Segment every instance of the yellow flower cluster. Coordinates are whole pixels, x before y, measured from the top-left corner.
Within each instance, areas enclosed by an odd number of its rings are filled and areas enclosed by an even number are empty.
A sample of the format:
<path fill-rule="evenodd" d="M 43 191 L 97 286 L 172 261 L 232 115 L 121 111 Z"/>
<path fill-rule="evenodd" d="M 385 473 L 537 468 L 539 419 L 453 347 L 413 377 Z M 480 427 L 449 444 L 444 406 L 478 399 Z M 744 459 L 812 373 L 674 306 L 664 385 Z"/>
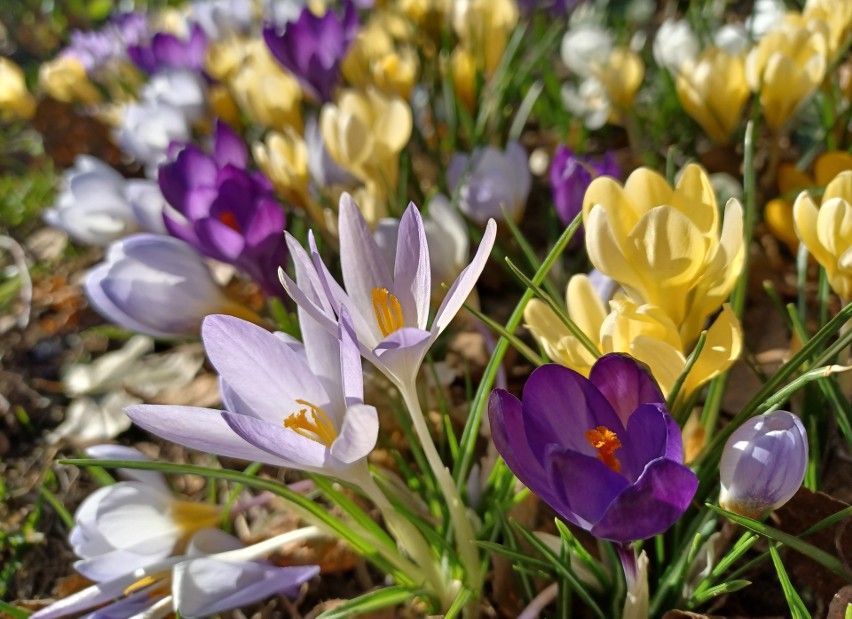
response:
<path fill-rule="evenodd" d="M 36 106 L 34 98 L 27 89 L 23 73 L 19 66 L 7 58 L 0 57 L 0 117 L 11 119 L 29 119 L 34 115 Z"/>
<path fill-rule="evenodd" d="M 695 164 L 685 167 L 674 189 L 657 173 L 643 167 L 632 173 L 623 187 L 610 177 L 594 179 L 585 196 L 583 209 L 588 255 L 596 268 L 619 284 L 622 290 L 610 303 L 609 314 L 586 276 L 575 276 L 569 284 L 566 301 L 568 314 L 601 353 L 626 352 L 647 364 L 667 395 L 684 369 L 688 355 L 711 316 L 723 308 L 708 329 L 705 344 L 683 387 L 686 395 L 729 367 L 741 351 L 741 328 L 735 315 L 725 303 L 744 263 L 743 212 L 737 200 L 729 200 L 721 221 L 716 199 L 706 173 Z M 525 321 L 551 358 L 582 372 L 588 372 L 595 358 L 544 303 L 534 299 L 526 308 Z"/>

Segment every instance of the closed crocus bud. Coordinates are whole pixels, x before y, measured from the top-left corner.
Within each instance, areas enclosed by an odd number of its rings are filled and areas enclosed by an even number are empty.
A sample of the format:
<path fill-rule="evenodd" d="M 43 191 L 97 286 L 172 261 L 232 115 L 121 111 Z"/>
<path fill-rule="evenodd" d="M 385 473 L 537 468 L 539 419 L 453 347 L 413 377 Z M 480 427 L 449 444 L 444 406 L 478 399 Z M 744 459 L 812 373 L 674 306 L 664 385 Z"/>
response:
<path fill-rule="evenodd" d="M 676 88 L 679 100 L 687 113 L 700 124 L 709 137 L 718 142 L 726 143 L 740 119 L 743 107 L 749 95 L 749 88 L 745 79 L 745 68 L 743 59 L 739 56 L 732 55 L 716 47 L 708 47 L 701 53 L 696 62 L 689 64 L 676 76 Z"/>
<path fill-rule="evenodd" d="M 302 123 L 300 107 L 302 92 L 299 84 L 293 76 L 281 68 L 274 60 L 262 42 L 258 41 L 250 45 L 246 56 L 229 80 L 229 85 L 239 107 L 255 122 L 268 128 L 282 128 L 289 125 L 301 131 Z"/>
<path fill-rule="evenodd" d="M 746 79 L 753 92 L 759 93 L 764 116 L 769 126 L 776 130 L 782 127 L 795 113 L 803 102 L 817 89 L 824 77 L 828 61 L 828 26 L 820 20 L 813 20 L 806 25 L 785 23 L 763 37 L 755 48 L 750 52 L 746 61 Z"/>
<path fill-rule="evenodd" d="M 846 301 L 852 300 L 852 261 L 850 261 L 850 249 L 852 245 L 852 171 L 839 173 L 827 186 L 819 209 L 806 191 L 801 193 L 796 200 L 793 213 L 796 233 L 814 257 L 825 269 L 828 282 L 838 295 Z"/>
<path fill-rule="evenodd" d="M 777 411 L 771 414 L 758 416 L 748 420 L 731 435 L 725 445 L 720 464 L 721 490 L 719 502 L 724 509 L 751 518 L 758 518 L 771 510 L 776 509 L 791 499 L 803 482 L 808 462 L 808 443 L 806 430 L 798 416 L 786 411 Z"/>
<path fill-rule="evenodd" d="M 140 234 L 118 241 L 111 246 L 104 262 L 87 273 L 84 285 L 87 297 L 98 312 L 107 319 L 127 329 L 160 338 L 196 336 L 204 316 L 216 313 L 226 313 L 250 319 L 259 320 L 251 311 L 229 300 L 213 279 L 209 269 L 200 254 L 183 241 L 162 235 Z"/>
<path fill-rule="evenodd" d="M 843 0 L 807 0 L 803 12 L 803 18 L 807 20 L 821 19 L 829 26 L 829 46 L 832 59 L 843 46 L 845 37 L 852 31 L 852 4 Z"/>
<path fill-rule="evenodd" d="M 410 139 L 413 123 L 412 113 L 408 104 L 400 97 L 383 95 L 380 91 L 371 88 L 363 92 L 355 90 L 346 90 L 341 93 L 336 105 L 330 103 L 323 106 L 320 117 L 320 127 L 327 151 L 335 161 L 363 181 L 373 181 L 383 186 L 390 195 L 395 191 L 398 177 L 398 156 Z"/>
<path fill-rule="evenodd" d="M 41 65 L 39 71 L 39 84 L 49 96 L 60 101 L 71 103 L 93 104 L 101 101 L 101 95 L 89 80 L 84 66 L 80 60 L 71 56 L 60 56 Z"/>
<path fill-rule="evenodd" d="M 27 89 L 23 73 L 19 66 L 5 57 L 0 57 L 0 117 L 15 119 L 28 119 L 32 117 L 35 111 L 35 100 Z"/>
<path fill-rule="evenodd" d="M 511 33 L 518 21 L 519 13 L 515 0 L 457 0 L 453 6 L 452 22 L 454 29 L 462 44 L 472 55 L 487 77 L 491 76 L 497 68 L 501 60 Z"/>
<path fill-rule="evenodd" d="M 308 151 L 305 141 L 297 132 L 290 127 L 286 127 L 282 133 L 272 131 L 267 134 L 264 142 L 256 142 L 253 146 L 253 154 L 258 166 L 274 185 L 276 190 L 289 202 L 297 206 L 304 207 L 309 200 Z"/>
<path fill-rule="evenodd" d="M 503 219 L 503 207 L 516 222 L 524 212 L 531 185 L 531 175 L 528 165 L 528 157 L 524 148 L 518 142 L 509 142 L 503 151 L 490 146 L 475 150 L 471 155 L 459 154 L 454 155 L 447 172 L 447 182 L 451 193 L 458 192 L 458 206 L 463 213 L 475 222 L 483 224 L 490 218 Z"/>
<path fill-rule="evenodd" d="M 603 85 L 611 102 L 621 111 L 625 110 L 631 107 L 636 94 L 642 83 L 644 76 L 644 65 L 639 55 L 628 47 L 615 47 L 604 64 L 594 66 L 593 70 L 595 75 Z"/>

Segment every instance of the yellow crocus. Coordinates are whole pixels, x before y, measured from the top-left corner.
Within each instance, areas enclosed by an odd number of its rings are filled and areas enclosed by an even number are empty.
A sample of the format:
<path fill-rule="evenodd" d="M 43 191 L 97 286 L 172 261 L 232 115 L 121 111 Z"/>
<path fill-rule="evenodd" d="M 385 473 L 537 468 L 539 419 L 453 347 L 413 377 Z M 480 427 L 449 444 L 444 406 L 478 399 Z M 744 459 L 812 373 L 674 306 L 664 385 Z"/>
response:
<path fill-rule="evenodd" d="M 794 207 L 794 219 L 796 232 L 809 251 L 825 270 L 829 284 L 844 301 L 852 300 L 852 170 L 841 173 L 829 183 L 818 208 L 808 193 L 804 190 L 797 198 Z"/>
<path fill-rule="evenodd" d="M 828 26 L 822 20 L 811 20 L 804 24 L 798 23 L 793 20 L 787 20 L 781 26 L 765 35 L 749 54 L 746 61 L 746 79 L 752 91 L 759 92 L 760 101 L 767 124 L 773 129 L 778 130 L 793 116 L 800 106 L 820 85 L 825 75 L 829 53 Z"/>
<path fill-rule="evenodd" d="M 501 62 L 510 34 L 519 21 L 519 10 L 515 0 L 456 0 L 453 5 L 452 25 L 461 43 L 471 54 L 487 78 L 492 76 Z"/>
<path fill-rule="evenodd" d="M 614 47 L 605 63 L 592 65 L 593 74 L 603 85 L 612 104 L 620 111 L 629 109 L 632 105 L 636 94 L 642 83 L 644 76 L 644 64 L 637 53 L 626 47 Z"/>
<path fill-rule="evenodd" d="M 590 259 L 596 268 L 619 283 L 636 303 L 660 307 L 678 327 L 684 342 L 694 342 L 708 317 L 727 299 L 742 268 L 744 259 L 743 212 L 738 200 L 730 199 L 725 208 L 724 221 L 720 222 L 715 195 L 706 172 L 698 165 L 690 164 L 683 170 L 675 188 L 671 187 L 661 175 L 647 168 L 639 168 L 630 175 L 623 186 L 611 177 L 593 179 L 584 197 L 583 218 L 586 229 L 586 244 Z"/>
<path fill-rule="evenodd" d="M 29 119 L 34 115 L 36 106 L 35 100 L 27 88 L 23 72 L 17 64 L 5 57 L 0 57 L 0 117 L 11 119 Z"/>
<path fill-rule="evenodd" d="M 601 354 L 616 352 L 629 354 L 648 366 L 666 396 L 670 393 L 686 366 L 688 343 L 684 341 L 677 326 L 662 308 L 644 304 L 638 304 L 620 293 L 611 303 L 608 315 L 603 304 L 586 275 L 575 275 L 569 282 L 566 295 L 568 315 L 589 338 Z M 530 301 L 524 313 L 525 323 L 551 360 L 588 375 L 595 358 L 568 329 L 544 302 L 535 299 Z M 739 322 L 728 305 L 724 305 L 722 311 L 709 328 L 703 349 L 683 385 L 683 394 L 688 395 L 729 367 L 741 353 L 742 338 Z"/>
<path fill-rule="evenodd" d="M 410 23 L 400 14 L 385 10 L 375 12 L 366 25 L 360 30 L 343 63 L 341 69 L 344 76 L 352 85 L 362 88 L 374 86 L 386 94 L 399 96 L 407 100 L 416 81 L 419 69 L 419 62 L 416 52 L 407 44 L 414 39 L 414 32 Z"/>
<path fill-rule="evenodd" d="M 802 15 L 807 20 L 823 20 L 829 27 L 829 41 L 830 61 L 840 51 L 847 37 L 852 31 L 852 3 L 847 0 L 807 0 Z"/>
<path fill-rule="evenodd" d="M 800 241 L 794 229 L 793 208 L 793 200 L 802 190 L 817 188 L 825 188 L 827 184 L 843 171 L 852 171 L 852 155 L 844 151 L 829 151 L 819 156 L 814 165 L 813 175 L 798 169 L 794 164 L 787 162 L 780 164 L 778 170 L 778 187 L 780 196 L 769 201 L 764 208 L 764 220 L 771 233 L 787 245 L 794 254 L 797 250 Z"/>
<path fill-rule="evenodd" d="M 295 127 L 298 131 L 302 131 L 302 122 L 300 104 L 302 97 L 302 91 L 298 81 L 279 65 L 272 57 L 263 41 L 255 40 L 248 45 L 246 55 L 239 67 L 231 75 L 228 83 L 235 100 L 244 113 L 257 123 L 267 128 L 282 129 L 288 126 Z"/>
<path fill-rule="evenodd" d="M 457 46 L 453 51 L 450 61 L 450 67 L 453 85 L 457 98 L 468 111 L 472 114 L 476 107 L 476 85 L 477 73 L 475 60 L 471 54 L 461 46 Z"/>
<path fill-rule="evenodd" d="M 750 93 L 745 77 L 745 67 L 743 58 L 728 53 L 721 49 L 712 46 L 703 50 L 694 63 L 687 63 L 676 77 L 676 88 L 679 100 L 687 113 L 701 125 L 702 129 L 714 140 L 726 144 L 740 119 L 743 107 Z"/>
<path fill-rule="evenodd" d="M 267 134 L 264 142 L 256 142 L 253 146 L 253 156 L 259 167 L 270 180 L 281 195 L 294 206 L 305 208 L 310 200 L 309 191 L 308 152 L 305 140 L 292 127 L 287 127 L 281 132 L 272 131 Z"/>
<path fill-rule="evenodd" d="M 398 178 L 398 162 L 399 154 L 408 142 L 412 129 L 412 112 L 406 101 L 397 96 L 388 96 L 373 88 L 362 91 L 347 89 L 342 91 L 336 104 L 328 103 L 323 106 L 320 117 L 320 128 L 325 145 L 331 157 L 340 165 L 363 181 L 372 181 L 382 186 L 384 193 L 390 195 L 395 192 Z"/>
<path fill-rule="evenodd" d="M 101 101 L 101 95 L 88 78 L 85 68 L 79 60 L 71 56 L 59 56 L 41 65 L 39 71 L 39 84 L 46 93 L 53 98 L 66 103 L 74 103 L 93 104 Z"/>

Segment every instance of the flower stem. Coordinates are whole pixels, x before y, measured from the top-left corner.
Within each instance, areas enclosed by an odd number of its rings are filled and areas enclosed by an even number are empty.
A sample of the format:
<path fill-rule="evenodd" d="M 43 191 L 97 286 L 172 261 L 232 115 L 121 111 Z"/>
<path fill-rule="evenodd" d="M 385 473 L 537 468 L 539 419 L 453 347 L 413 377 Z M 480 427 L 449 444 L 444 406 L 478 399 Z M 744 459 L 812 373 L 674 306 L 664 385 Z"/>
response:
<path fill-rule="evenodd" d="M 423 536 L 414 525 L 399 514 L 368 472 L 360 481 L 359 487 L 373 502 L 379 509 L 389 529 L 399 545 L 413 561 L 417 565 L 422 568 L 424 572 L 423 576 L 428 580 L 434 593 L 438 596 L 443 610 L 447 609 L 454 598 L 448 589 L 446 580 L 439 570 L 434 554 Z"/>
<path fill-rule="evenodd" d="M 473 591 L 479 591 L 481 583 L 481 571 L 479 557 L 474 544 L 475 536 L 463 502 L 449 470 L 442 461 L 426 424 L 422 409 L 413 382 L 412 380 L 408 384 L 401 382 L 397 384 L 410 415 L 418 438 L 433 474 L 442 492 L 449 512 L 451 525 L 455 535 L 457 548 L 465 574 L 466 586 Z"/>

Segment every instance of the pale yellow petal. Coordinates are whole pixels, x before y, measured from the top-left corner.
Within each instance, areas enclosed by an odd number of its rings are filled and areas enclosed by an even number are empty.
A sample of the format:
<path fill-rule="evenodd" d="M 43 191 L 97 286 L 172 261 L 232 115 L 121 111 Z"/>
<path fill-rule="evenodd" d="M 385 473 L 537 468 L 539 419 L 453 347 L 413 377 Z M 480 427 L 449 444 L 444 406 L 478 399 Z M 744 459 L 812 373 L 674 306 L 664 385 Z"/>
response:
<path fill-rule="evenodd" d="M 598 339 L 602 324 L 606 316 L 606 310 L 597 292 L 586 275 L 579 274 L 573 276 L 569 281 L 566 293 L 566 298 L 569 317 L 576 323 L 578 327 L 594 341 Z"/>
<path fill-rule="evenodd" d="M 683 385 L 684 395 L 688 395 L 716 376 L 728 369 L 740 355 L 742 347 L 742 330 L 738 319 L 729 305 L 725 304 L 722 311 L 708 330 L 704 346 Z"/>

